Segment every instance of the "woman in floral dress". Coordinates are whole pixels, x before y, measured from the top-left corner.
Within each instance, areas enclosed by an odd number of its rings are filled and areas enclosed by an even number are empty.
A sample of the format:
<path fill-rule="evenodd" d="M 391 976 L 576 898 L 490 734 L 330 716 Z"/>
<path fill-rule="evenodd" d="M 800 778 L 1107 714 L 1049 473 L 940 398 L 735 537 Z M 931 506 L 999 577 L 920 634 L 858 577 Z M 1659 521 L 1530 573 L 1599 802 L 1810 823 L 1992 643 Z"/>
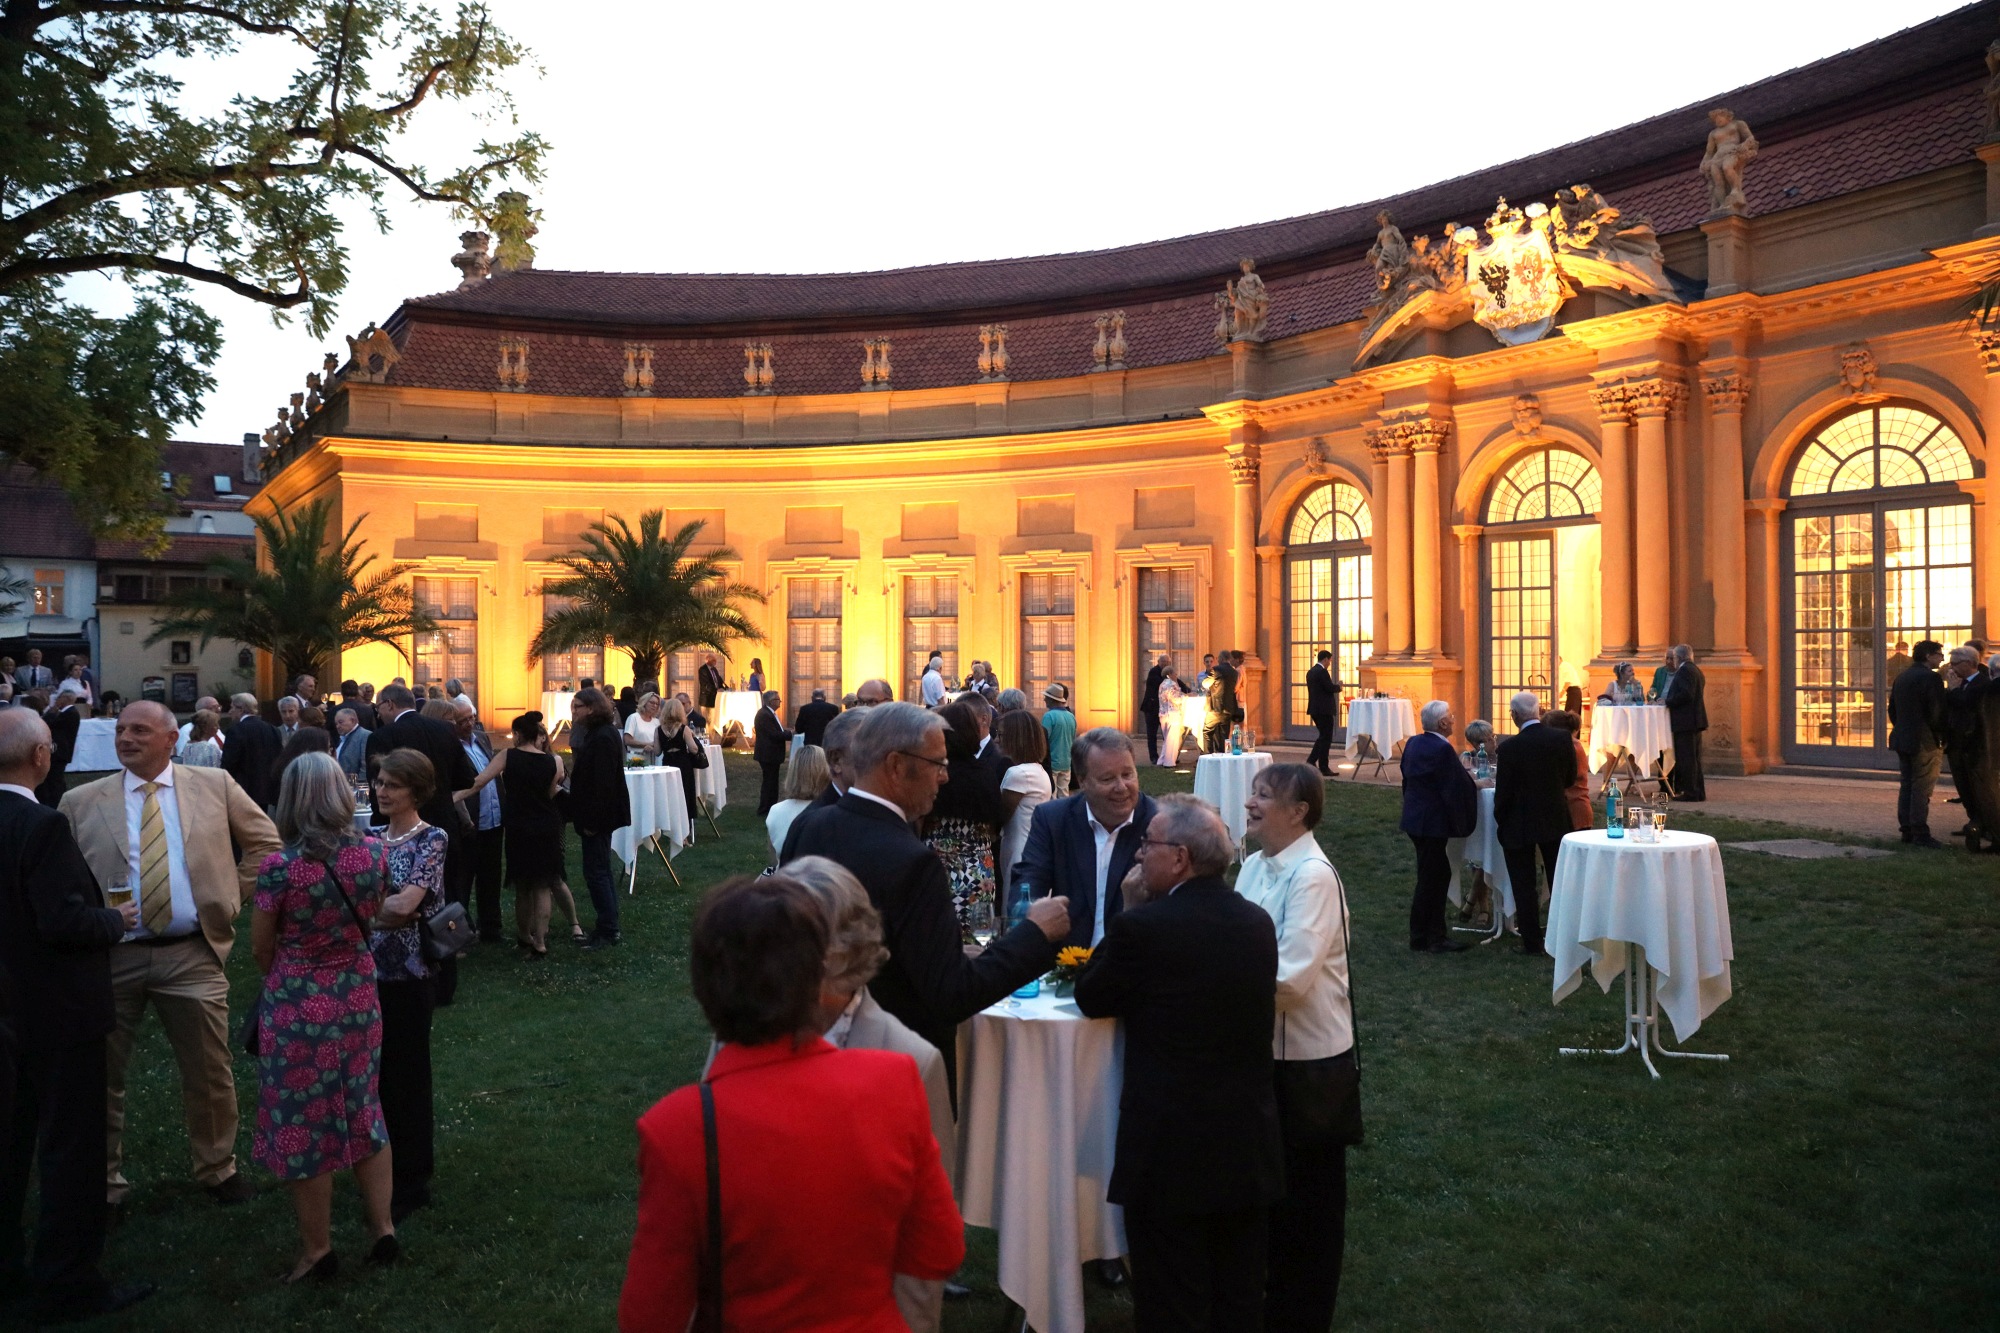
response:
<path fill-rule="evenodd" d="M 259 1103 L 253 1143 L 254 1159 L 289 1184 L 301 1234 L 302 1254 L 285 1281 L 331 1278 L 339 1269 L 331 1238 L 332 1171 L 352 1168 L 364 1198 L 373 1261 L 388 1263 L 400 1255 L 390 1215 L 391 1161 L 378 1092 L 381 1024 L 367 924 L 384 906 L 385 858 L 380 842 L 353 832 L 352 789 L 334 757 L 325 753 L 299 756 L 284 773 L 274 819 L 287 846 L 262 863 L 253 905 L 253 952 L 266 980 L 258 1022 Z"/>

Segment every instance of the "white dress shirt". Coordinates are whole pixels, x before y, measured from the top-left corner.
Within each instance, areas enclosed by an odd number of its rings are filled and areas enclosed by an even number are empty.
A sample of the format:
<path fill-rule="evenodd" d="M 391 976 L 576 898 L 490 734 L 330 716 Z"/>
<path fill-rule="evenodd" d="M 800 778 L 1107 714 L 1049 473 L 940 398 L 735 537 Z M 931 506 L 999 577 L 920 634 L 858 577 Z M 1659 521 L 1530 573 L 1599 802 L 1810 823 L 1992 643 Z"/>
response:
<path fill-rule="evenodd" d="M 14 784 L 0 783 L 0 791 L 11 792 L 34 802 L 38 802 L 38 798 L 33 790 Z"/>
<path fill-rule="evenodd" d="M 934 669 L 924 672 L 920 682 L 922 703 L 926 707 L 935 707 L 944 702 L 946 693 L 941 673 Z"/>
<path fill-rule="evenodd" d="M 1349 987 L 1343 887 L 1337 873 L 1314 837 L 1307 833 L 1273 857 L 1261 851 L 1244 861 L 1235 892 L 1264 910 L 1276 925 L 1279 952 L 1273 1049 L 1278 1060 L 1315 1060 L 1340 1055 L 1353 1046 L 1353 1023 Z"/>
<path fill-rule="evenodd" d="M 1095 843 L 1095 908 L 1091 947 L 1095 948 L 1101 941 L 1105 932 L 1105 913 L 1108 875 L 1117 837 L 1122 830 L 1131 825 L 1137 809 L 1119 825 L 1108 829 L 1100 823 L 1086 802 L 1086 812 Z"/>
<path fill-rule="evenodd" d="M 850 785 L 844 794 L 851 794 L 876 803 L 892 811 L 907 824 L 910 819 L 899 804 L 857 786 Z"/>
<path fill-rule="evenodd" d="M 194 933 L 199 925 L 188 872 L 174 780 L 175 770 L 170 762 L 154 780 L 161 785 L 156 795 L 165 830 L 172 916 L 165 934 L 170 937 Z M 142 818 L 145 780 L 125 769 L 123 776 L 128 854 L 128 880 L 135 902 L 139 903 L 141 923 L 146 916 L 141 886 Z M 134 928 L 134 937 L 147 938 L 150 933 L 142 923 Z"/>

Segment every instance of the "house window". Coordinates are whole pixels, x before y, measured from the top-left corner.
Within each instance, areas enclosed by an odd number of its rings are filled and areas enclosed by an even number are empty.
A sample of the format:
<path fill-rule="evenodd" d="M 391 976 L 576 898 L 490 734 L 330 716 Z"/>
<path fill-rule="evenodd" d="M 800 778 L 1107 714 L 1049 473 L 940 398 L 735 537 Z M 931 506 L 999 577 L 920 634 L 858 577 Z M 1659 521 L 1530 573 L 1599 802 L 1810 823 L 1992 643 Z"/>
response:
<path fill-rule="evenodd" d="M 34 615 L 64 615 L 64 589 L 65 571 L 61 569 L 34 569 L 32 579 L 32 605 Z"/>
<path fill-rule="evenodd" d="M 783 703 L 789 713 L 808 700 L 815 689 L 824 690 L 829 700 L 841 698 L 841 620 L 843 579 L 838 576 L 792 577 L 788 582 L 788 689 Z"/>
<path fill-rule="evenodd" d="M 1344 480 L 1319 485 L 1302 498 L 1290 519 L 1285 563 L 1287 596 L 1287 725 L 1294 738 L 1312 734 L 1306 679 L 1321 650 L 1334 653 L 1333 670 L 1339 689 L 1337 725 L 1344 727 L 1348 704 L 1362 692 L 1361 664 L 1373 651 L 1372 511 L 1362 491 Z"/>
<path fill-rule="evenodd" d="M 602 643 L 546 655 L 542 658 L 543 690 L 580 689 L 582 680 L 589 679 L 602 685 L 604 678 L 604 649 Z M 573 599 L 544 595 L 543 606 L 545 619 L 573 607 Z"/>
<path fill-rule="evenodd" d="M 1077 579 L 1075 573 L 1032 573 L 1020 575 L 1021 685 L 1037 707 L 1049 683 L 1060 681 L 1070 690 L 1070 707 L 1075 708 L 1075 595 Z"/>
<path fill-rule="evenodd" d="M 1198 672 L 1195 618 L 1195 570 L 1191 567 L 1141 568 L 1138 572 L 1138 683 L 1143 694 L 1143 679 L 1163 654 L 1170 658 L 1172 672 L 1181 679 L 1192 682 Z"/>
<path fill-rule="evenodd" d="M 957 576 L 950 574 L 912 574 L 903 578 L 905 666 L 902 699 L 921 700 L 920 681 L 933 650 L 942 655 L 944 679 L 949 683 L 958 678 Z"/>
<path fill-rule="evenodd" d="M 416 605 L 436 622 L 436 629 L 414 635 L 412 684 L 420 688 L 457 678 L 468 693 L 476 696 L 478 578 L 468 577 L 419 577 L 414 580 L 413 593 Z"/>

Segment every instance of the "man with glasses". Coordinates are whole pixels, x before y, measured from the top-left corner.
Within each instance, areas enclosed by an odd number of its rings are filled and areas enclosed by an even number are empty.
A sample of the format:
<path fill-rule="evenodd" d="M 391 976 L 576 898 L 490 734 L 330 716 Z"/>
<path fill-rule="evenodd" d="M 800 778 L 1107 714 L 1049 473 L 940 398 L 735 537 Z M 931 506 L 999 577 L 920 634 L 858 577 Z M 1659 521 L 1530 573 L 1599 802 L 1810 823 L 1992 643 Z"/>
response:
<path fill-rule="evenodd" d="M 1279 949 L 1271 916 L 1231 890 L 1221 877 L 1235 850 L 1230 834 L 1212 807 L 1187 794 L 1164 796 L 1139 845 L 1138 871 L 1126 902 L 1077 979 L 1074 1002 L 1088 1017 L 1124 1019 L 1125 1053 L 1115 1160 L 1107 1198 L 1125 1209 L 1137 1328 L 1261 1329 L 1269 1205 L 1283 1192 L 1282 1156 L 1271 1062 Z"/>
<path fill-rule="evenodd" d="M 863 708 L 872 708 L 893 701 L 894 697 L 892 688 L 887 681 L 880 679 L 871 679 L 861 683 L 856 692 L 857 706 Z"/>
<path fill-rule="evenodd" d="M 1139 791 L 1134 742 L 1115 727 L 1089 729 L 1072 743 L 1072 770 L 1077 777 L 1077 795 L 1045 802 L 1033 811 L 1023 854 L 1014 871 L 1014 882 L 1068 900 L 1071 929 L 1065 944 L 1092 948 L 1103 938 L 1108 924 L 1125 905 L 1120 888 L 1134 862 L 1137 847 L 1155 813 L 1155 802 Z"/>

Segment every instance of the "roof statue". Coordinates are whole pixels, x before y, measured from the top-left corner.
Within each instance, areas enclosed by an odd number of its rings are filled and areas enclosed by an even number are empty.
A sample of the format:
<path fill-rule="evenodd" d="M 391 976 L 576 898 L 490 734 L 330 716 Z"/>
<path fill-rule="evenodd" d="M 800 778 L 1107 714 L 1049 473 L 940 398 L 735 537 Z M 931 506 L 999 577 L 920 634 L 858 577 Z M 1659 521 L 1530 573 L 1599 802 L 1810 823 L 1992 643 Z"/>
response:
<path fill-rule="evenodd" d="M 401 357 L 391 336 L 371 321 L 364 329 L 359 338 L 346 337 L 351 359 L 351 369 L 348 373 L 351 378 L 366 383 L 385 383 L 389 370 Z"/>
<path fill-rule="evenodd" d="M 488 221 L 496 242 L 494 258 L 501 273 L 534 268 L 535 251 L 530 242 L 538 232 L 541 211 L 530 208 L 528 196 L 518 191 L 506 191 L 495 197 L 496 209 Z"/>
<path fill-rule="evenodd" d="M 1989 143 L 2000 139 L 2000 39 L 1996 39 L 1987 48 L 1984 58 L 1988 76 L 1984 89 L 1984 97 L 1987 114 L 1985 139 Z"/>
<path fill-rule="evenodd" d="M 1726 107 L 1718 107 L 1708 112 L 1713 128 L 1707 138 L 1701 169 L 1708 183 L 1712 214 L 1745 214 L 1747 205 L 1743 192 L 1743 170 L 1757 154 L 1759 146 L 1749 126 Z"/>
<path fill-rule="evenodd" d="M 1270 301 L 1263 279 L 1256 274 L 1254 260 L 1246 257 L 1239 261 L 1239 277 L 1226 284 L 1225 291 L 1229 302 L 1232 319 L 1230 341 L 1244 341 L 1261 342 L 1265 335 Z"/>
<path fill-rule="evenodd" d="M 1390 213 L 1385 210 L 1376 214 L 1378 229 L 1376 240 L 1367 253 L 1368 260 L 1376 272 L 1378 291 L 1389 293 L 1409 275 L 1412 263 L 1412 252 L 1402 233 L 1396 226 Z"/>
<path fill-rule="evenodd" d="M 460 234 L 461 251 L 452 257 L 451 262 L 461 275 L 461 281 L 455 290 L 466 291 L 475 289 L 489 277 L 493 261 L 488 253 L 489 233 L 477 230 L 468 230 Z"/>

